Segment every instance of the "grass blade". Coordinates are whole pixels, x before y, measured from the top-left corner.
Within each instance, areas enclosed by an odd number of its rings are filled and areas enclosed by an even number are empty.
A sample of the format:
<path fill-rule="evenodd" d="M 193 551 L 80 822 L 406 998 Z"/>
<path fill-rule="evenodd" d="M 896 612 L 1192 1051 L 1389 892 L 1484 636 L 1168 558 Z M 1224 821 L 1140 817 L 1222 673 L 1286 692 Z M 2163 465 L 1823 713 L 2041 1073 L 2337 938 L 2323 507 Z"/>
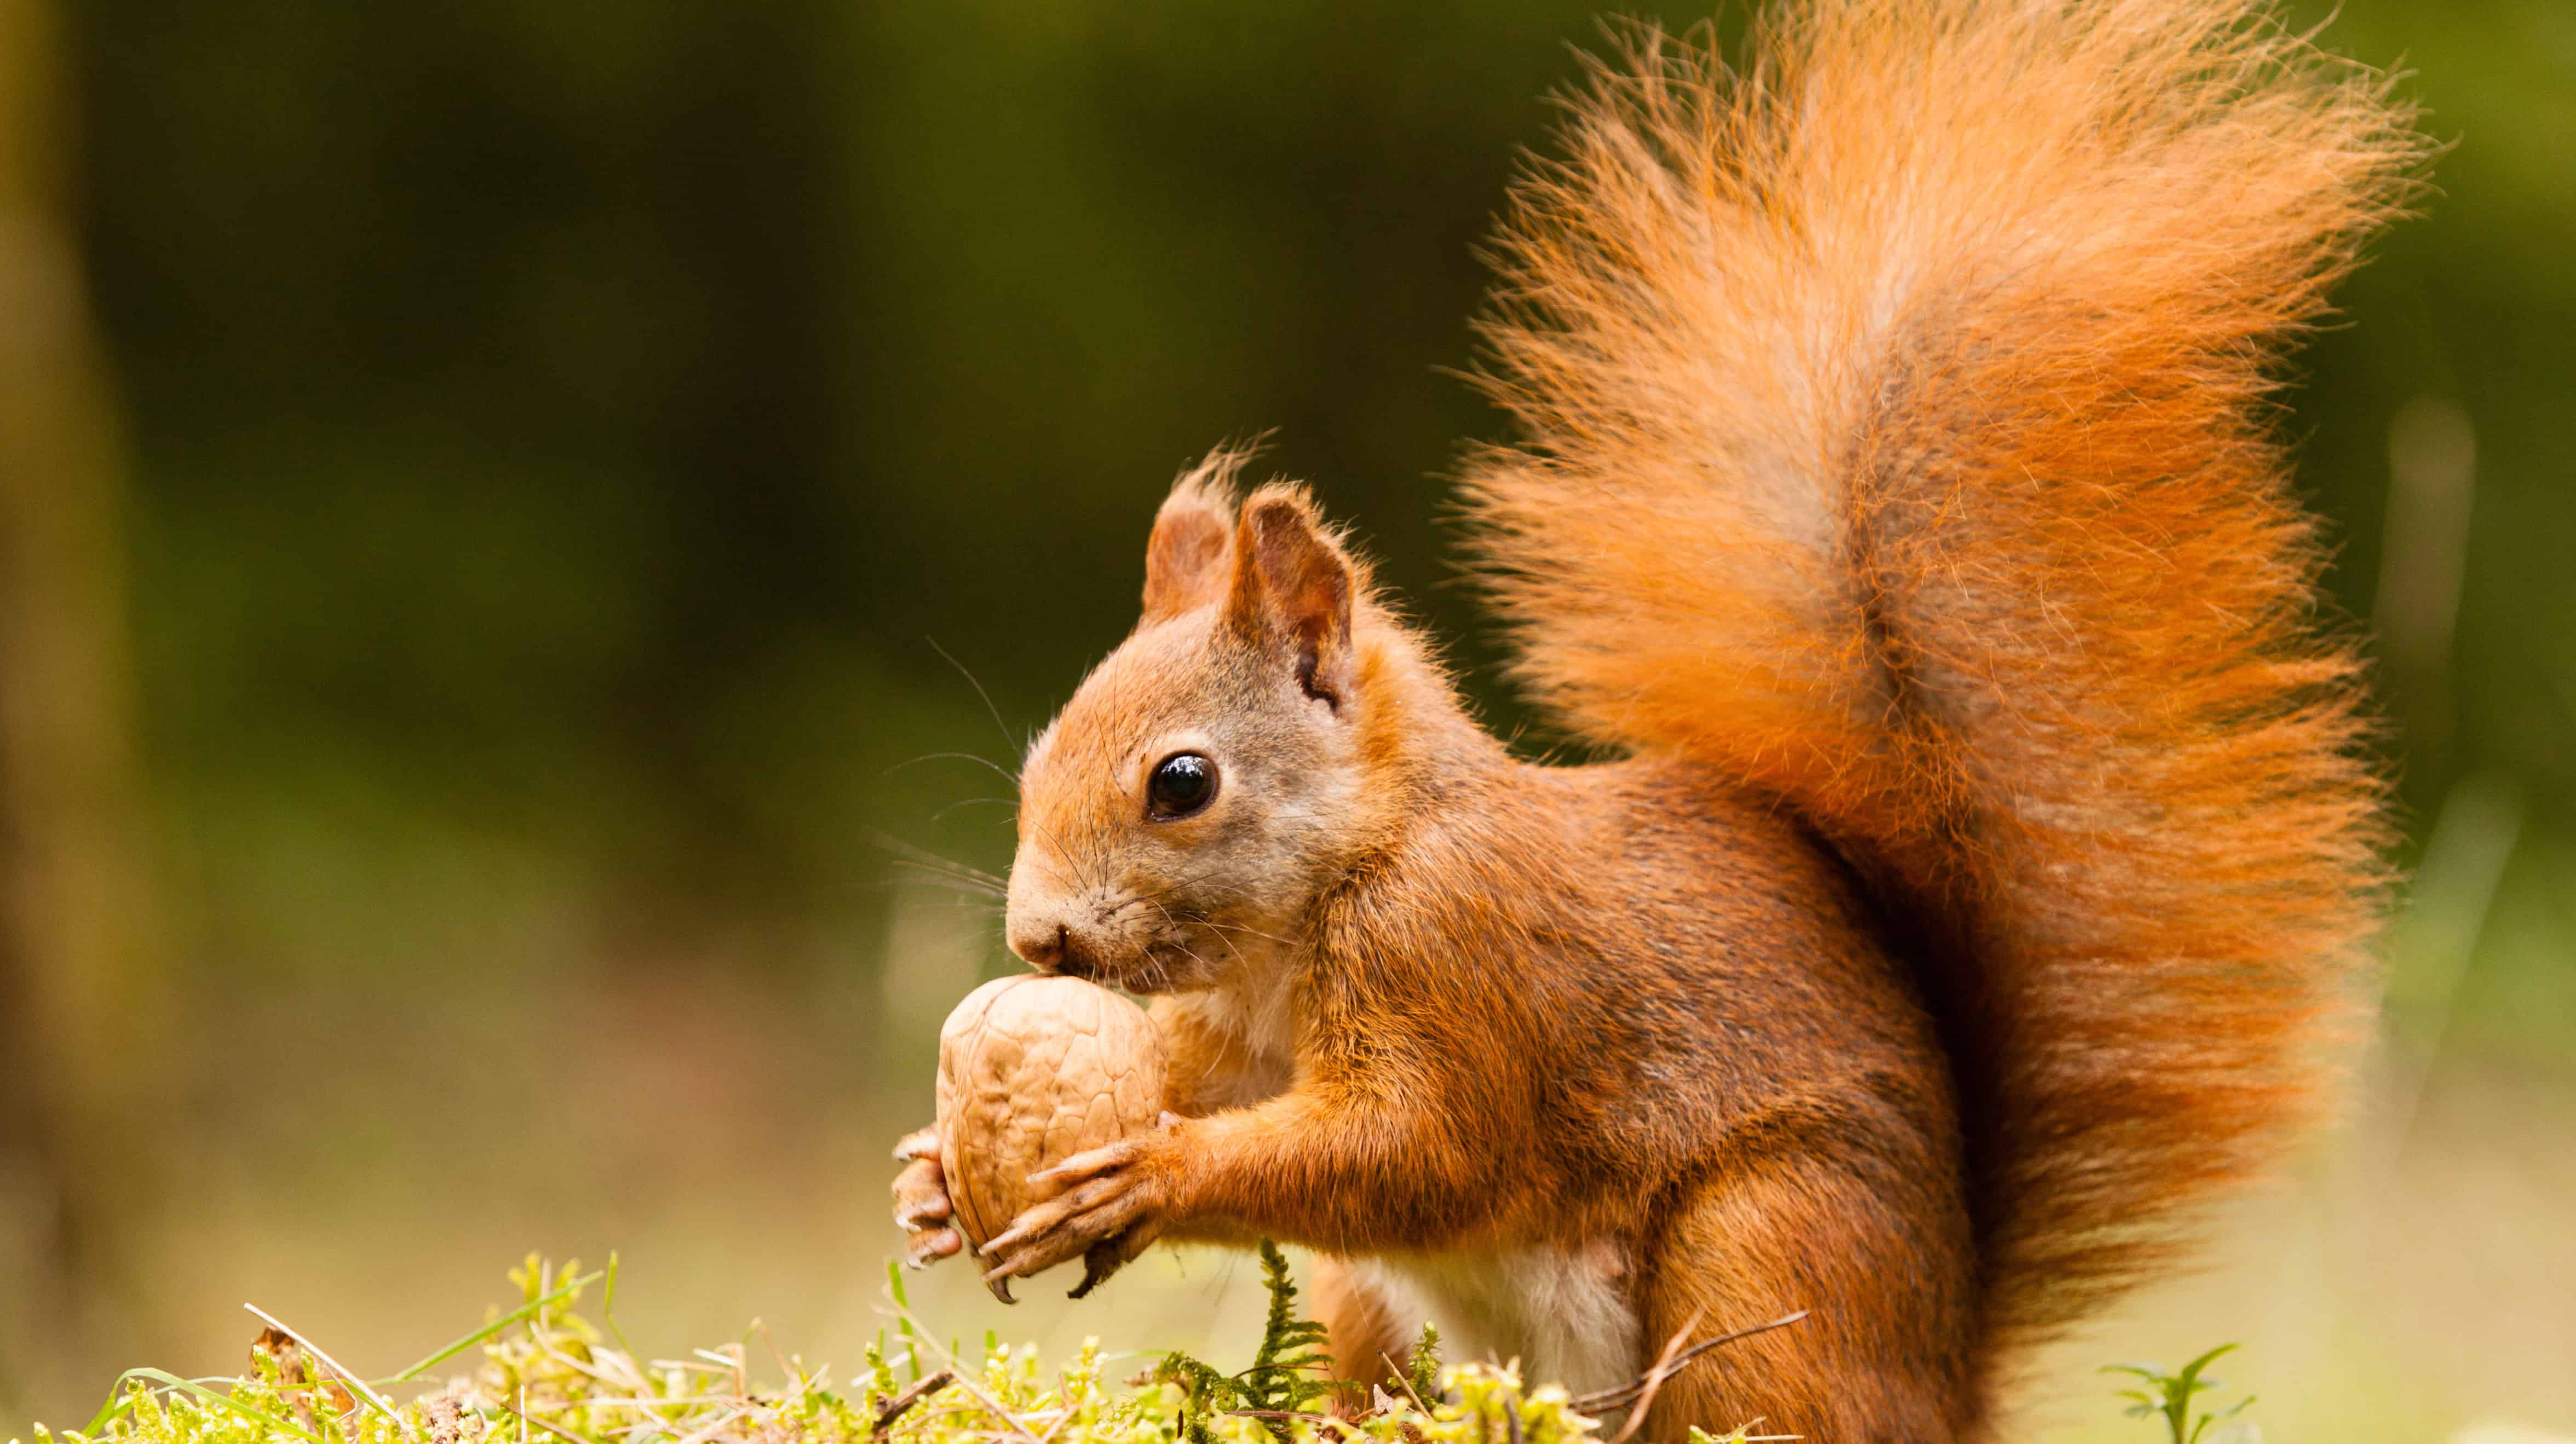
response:
<path fill-rule="evenodd" d="M 131 1404 L 123 1385 L 132 1380 L 143 1379 L 186 1392 L 241 1416 L 261 1426 L 280 1429 L 316 1444 L 325 1444 L 320 1436 L 285 1417 L 256 1410 L 208 1387 L 200 1381 L 185 1379 L 156 1368 L 135 1368 L 120 1375 L 114 1386 L 110 1401 L 82 1432 L 93 1437 Z"/>
<path fill-rule="evenodd" d="M 594 1271 L 558 1288 L 554 1291 L 490 1322 L 394 1375 L 370 1382 L 375 1387 L 385 1387 L 409 1381 L 459 1353 L 494 1336 L 509 1326 L 535 1314 L 540 1310 L 604 1276 L 604 1271 Z"/>

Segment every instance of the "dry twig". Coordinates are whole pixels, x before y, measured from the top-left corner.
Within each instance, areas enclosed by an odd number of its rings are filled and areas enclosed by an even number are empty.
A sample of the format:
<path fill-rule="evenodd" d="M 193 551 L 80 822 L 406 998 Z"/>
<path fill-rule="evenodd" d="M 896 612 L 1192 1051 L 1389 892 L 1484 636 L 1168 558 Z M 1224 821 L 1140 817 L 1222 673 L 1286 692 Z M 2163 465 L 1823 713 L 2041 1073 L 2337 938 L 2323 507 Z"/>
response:
<path fill-rule="evenodd" d="M 885 1440 L 894 1423 L 922 1399 L 953 1382 L 957 1377 L 954 1370 L 944 1368 L 913 1383 L 892 1399 L 879 1414 L 873 1424 L 872 1439 Z"/>
<path fill-rule="evenodd" d="M 1658 1390 L 1664 1379 L 1705 1353 L 1720 1346 L 1797 1323 L 1810 1315 L 1804 1308 L 1768 1322 L 1722 1335 L 1675 1352 L 1675 1347 L 1697 1321 L 1697 1316 L 1666 1345 L 1665 1354 L 1652 1369 L 1635 1381 L 1619 1388 L 1580 1396 L 1571 1401 L 1571 1407 L 1586 1415 L 1639 1403 L 1638 1416 L 1642 1417 L 1644 1404 Z"/>

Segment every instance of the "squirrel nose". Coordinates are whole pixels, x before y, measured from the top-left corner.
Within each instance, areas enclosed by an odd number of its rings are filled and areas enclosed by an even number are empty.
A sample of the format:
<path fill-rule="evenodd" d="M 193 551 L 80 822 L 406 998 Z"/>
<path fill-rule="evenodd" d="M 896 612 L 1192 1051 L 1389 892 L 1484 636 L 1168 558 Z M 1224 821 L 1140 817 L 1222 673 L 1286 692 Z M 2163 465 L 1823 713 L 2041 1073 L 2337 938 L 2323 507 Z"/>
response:
<path fill-rule="evenodd" d="M 1012 948 L 1026 961 L 1043 971 L 1082 977 L 1091 976 L 1092 968 L 1089 959 L 1073 940 L 1067 925 L 1057 922 L 1050 928 L 1043 924 L 1026 929 L 1011 939 Z"/>

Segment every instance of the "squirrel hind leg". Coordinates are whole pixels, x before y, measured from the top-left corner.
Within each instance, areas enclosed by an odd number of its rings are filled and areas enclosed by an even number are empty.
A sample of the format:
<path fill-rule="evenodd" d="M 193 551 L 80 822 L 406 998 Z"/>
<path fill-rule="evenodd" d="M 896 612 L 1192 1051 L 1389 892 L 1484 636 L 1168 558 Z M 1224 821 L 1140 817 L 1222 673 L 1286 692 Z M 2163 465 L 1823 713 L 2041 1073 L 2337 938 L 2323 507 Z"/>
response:
<path fill-rule="evenodd" d="M 1988 1437 L 1974 1352 L 1975 1327 L 1965 1211 L 1892 1206 L 1885 1193 L 1908 1186 L 1876 1170 L 1852 1170 L 1824 1157 L 1779 1159 L 1710 1178 L 1687 1195 L 1668 1227 L 1643 1305 L 1649 1356 L 1685 1327 L 1698 1342 L 1806 1310 L 1799 1322 L 1718 1346 L 1672 1375 L 1657 1392 L 1642 1438 L 1650 1444 L 1684 1444 L 1693 1425 L 1718 1436 L 1758 1417 L 1756 1433 L 1844 1441 L 1899 1440 L 1959 1444 Z M 1927 1230 L 1923 1219 L 1954 1212 L 1956 1227 Z"/>
<path fill-rule="evenodd" d="M 1309 1279 L 1314 1319 L 1325 1327 L 1336 1376 L 1359 1386 L 1335 1402 L 1344 1410 L 1355 1411 L 1370 1403 L 1369 1387 L 1383 1384 L 1392 1391 L 1406 1366 L 1423 1321 L 1404 1322 L 1413 1310 L 1379 1271 L 1334 1255 L 1316 1254 Z"/>

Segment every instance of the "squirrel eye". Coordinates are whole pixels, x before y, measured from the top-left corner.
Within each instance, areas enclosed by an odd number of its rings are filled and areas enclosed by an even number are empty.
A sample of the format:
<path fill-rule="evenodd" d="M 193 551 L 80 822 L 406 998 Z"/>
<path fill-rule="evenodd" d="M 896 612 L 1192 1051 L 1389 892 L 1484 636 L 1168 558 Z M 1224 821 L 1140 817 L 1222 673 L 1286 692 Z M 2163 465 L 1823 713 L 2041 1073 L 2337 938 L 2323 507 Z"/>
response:
<path fill-rule="evenodd" d="M 1217 771 L 1214 761 L 1201 754 L 1184 752 L 1169 757 L 1156 766 L 1148 782 L 1148 813 L 1157 820 L 1169 820 L 1189 815 L 1203 809 L 1216 793 Z"/>

